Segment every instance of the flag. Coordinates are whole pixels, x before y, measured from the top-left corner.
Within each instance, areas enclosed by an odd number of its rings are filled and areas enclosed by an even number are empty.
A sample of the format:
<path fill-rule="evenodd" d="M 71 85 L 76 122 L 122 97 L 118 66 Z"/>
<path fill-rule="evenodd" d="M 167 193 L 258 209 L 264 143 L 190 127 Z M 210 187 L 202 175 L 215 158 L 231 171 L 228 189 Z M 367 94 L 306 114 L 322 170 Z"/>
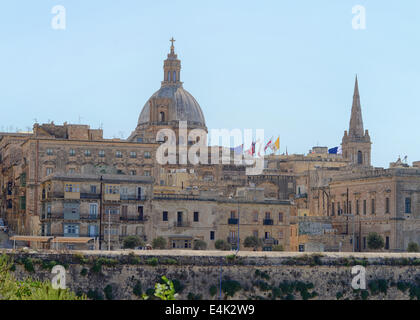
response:
<path fill-rule="evenodd" d="M 250 155 L 253 156 L 255 153 L 255 148 L 256 142 L 252 142 L 250 149 L 246 150 L 245 152 Z"/>
<path fill-rule="evenodd" d="M 340 147 L 333 147 L 335 148 L 328 149 L 328 153 L 331 154 L 337 154 L 338 152 L 338 148 Z"/>
<path fill-rule="evenodd" d="M 274 152 L 280 149 L 280 145 L 279 138 L 280 140 L 279 136 L 274 143 L 274 144 L 271 145 L 271 148 Z"/>
<path fill-rule="evenodd" d="M 273 137 L 271 137 L 267 143 L 264 148 L 264 153 L 270 146 L 271 148 L 272 142 Z"/>
<path fill-rule="evenodd" d="M 235 155 L 239 155 L 243 153 L 243 147 L 244 145 L 243 144 L 241 145 L 230 149 L 234 152 Z"/>
<path fill-rule="evenodd" d="M 342 154 L 342 148 L 340 145 L 337 150 L 337 154 Z"/>

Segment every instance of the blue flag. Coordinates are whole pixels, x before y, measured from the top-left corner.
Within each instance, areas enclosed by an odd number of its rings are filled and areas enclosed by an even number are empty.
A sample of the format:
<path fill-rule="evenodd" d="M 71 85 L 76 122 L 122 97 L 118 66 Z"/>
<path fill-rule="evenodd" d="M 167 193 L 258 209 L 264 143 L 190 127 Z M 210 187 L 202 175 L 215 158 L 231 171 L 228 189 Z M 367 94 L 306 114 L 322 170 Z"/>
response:
<path fill-rule="evenodd" d="M 338 147 L 333 147 L 335 148 L 328 149 L 328 153 L 331 154 L 337 154 L 338 150 Z"/>

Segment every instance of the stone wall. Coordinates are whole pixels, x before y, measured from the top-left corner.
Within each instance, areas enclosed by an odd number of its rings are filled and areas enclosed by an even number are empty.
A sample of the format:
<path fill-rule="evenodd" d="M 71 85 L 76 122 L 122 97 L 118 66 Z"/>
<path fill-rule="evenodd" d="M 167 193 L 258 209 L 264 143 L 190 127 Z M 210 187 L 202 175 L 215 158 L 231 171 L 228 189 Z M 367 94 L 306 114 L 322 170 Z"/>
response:
<path fill-rule="evenodd" d="M 106 290 L 108 298 L 119 299 L 140 299 L 134 293 L 135 286 L 144 293 L 155 285 L 163 275 L 174 281 L 179 293 L 178 299 L 218 299 L 220 278 L 222 281 L 222 299 L 307 299 L 403 299 L 420 299 L 420 254 L 397 253 L 331 253 L 313 254 L 282 252 L 241 252 L 235 257 L 231 252 L 209 251 L 199 251 L 164 250 L 160 251 L 122 251 L 109 253 L 96 251 L 62 252 L 6 251 L 13 258 L 16 276 L 20 278 L 28 276 L 43 280 L 52 278 L 51 267 L 56 263 L 63 265 L 67 268 L 67 285 L 76 292 L 88 293 L 92 297 L 104 297 Z M 351 288 L 352 275 L 351 271 L 352 265 L 364 265 L 366 269 L 367 290 L 355 291 Z M 230 290 L 234 296 L 226 296 Z"/>

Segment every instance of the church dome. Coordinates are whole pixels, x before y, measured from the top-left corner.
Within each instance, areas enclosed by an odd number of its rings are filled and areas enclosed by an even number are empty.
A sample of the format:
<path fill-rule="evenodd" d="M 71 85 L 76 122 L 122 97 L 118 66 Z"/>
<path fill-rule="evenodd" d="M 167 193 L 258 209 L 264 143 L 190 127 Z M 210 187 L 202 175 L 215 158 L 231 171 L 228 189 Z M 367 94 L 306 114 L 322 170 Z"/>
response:
<path fill-rule="evenodd" d="M 177 121 L 186 121 L 190 124 L 205 127 L 205 121 L 203 113 L 200 106 L 194 97 L 179 84 L 165 84 L 158 91 L 154 93 L 144 106 L 140 114 L 138 121 L 138 125 L 147 124 L 150 120 L 150 100 L 157 98 L 169 98 L 172 102 L 169 106 L 169 119 Z"/>

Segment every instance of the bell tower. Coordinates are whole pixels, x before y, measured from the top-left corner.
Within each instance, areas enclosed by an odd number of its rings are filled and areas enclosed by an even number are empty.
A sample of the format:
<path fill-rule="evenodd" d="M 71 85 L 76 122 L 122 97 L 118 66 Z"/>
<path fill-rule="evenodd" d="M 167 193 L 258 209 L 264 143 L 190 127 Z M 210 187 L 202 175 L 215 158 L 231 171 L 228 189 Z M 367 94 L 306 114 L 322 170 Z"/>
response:
<path fill-rule="evenodd" d="M 371 167 L 371 142 L 368 130 L 364 131 L 363 124 L 360 100 L 357 75 L 356 75 L 350 122 L 349 131 L 345 130 L 342 142 L 342 152 L 343 158 L 350 160 L 352 165 L 360 167 Z"/>
<path fill-rule="evenodd" d="M 170 52 L 167 57 L 167 58 L 164 62 L 164 79 L 162 82 L 162 86 L 169 85 L 178 85 L 182 86 L 182 82 L 180 80 L 181 62 L 177 57 L 174 50 L 174 42 L 177 41 L 172 38 L 170 40 L 171 43 Z"/>

